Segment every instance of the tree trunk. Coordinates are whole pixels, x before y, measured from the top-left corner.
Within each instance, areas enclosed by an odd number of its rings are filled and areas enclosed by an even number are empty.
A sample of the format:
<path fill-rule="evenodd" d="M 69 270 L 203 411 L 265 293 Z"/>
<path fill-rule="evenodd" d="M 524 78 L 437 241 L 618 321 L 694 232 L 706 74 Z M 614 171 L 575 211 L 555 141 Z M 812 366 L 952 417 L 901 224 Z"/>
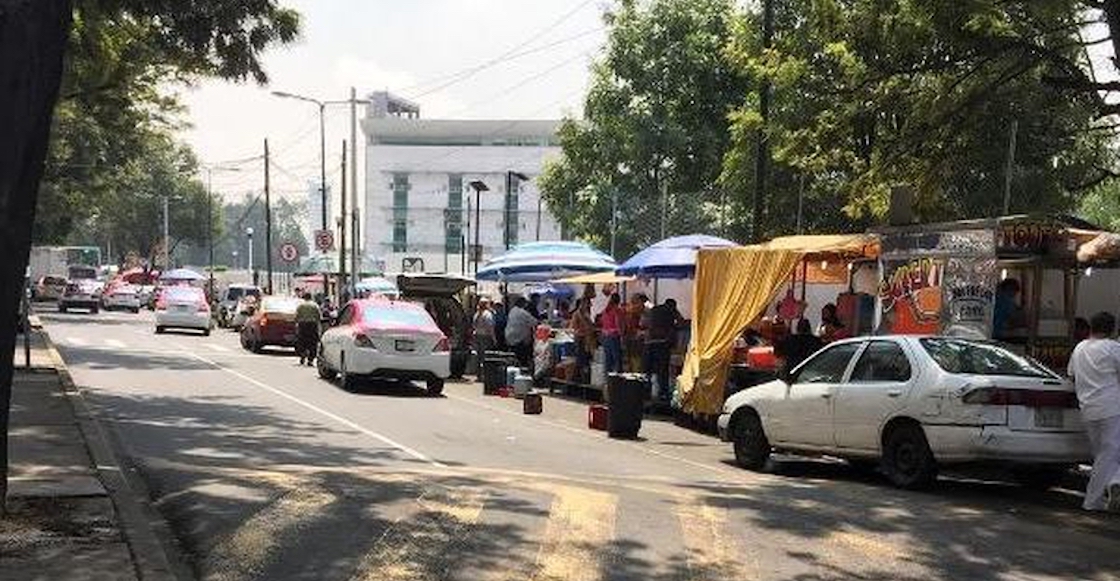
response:
<path fill-rule="evenodd" d="M 6 504 L 8 468 L 8 435 L 15 340 L 14 330 L 24 283 L 39 185 L 47 152 L 53 111 L 57 100 L 71 15 L 70 0 L 0 0 L 0 104 L 0 205 L 0 513 Z"/>

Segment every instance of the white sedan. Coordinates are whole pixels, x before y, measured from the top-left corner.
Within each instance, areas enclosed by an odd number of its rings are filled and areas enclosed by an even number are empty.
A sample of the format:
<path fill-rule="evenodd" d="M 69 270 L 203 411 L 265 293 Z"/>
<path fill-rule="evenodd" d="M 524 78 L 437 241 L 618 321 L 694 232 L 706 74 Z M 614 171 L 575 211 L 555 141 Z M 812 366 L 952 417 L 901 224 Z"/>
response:
<path fill-rule="evenodd" d="M 1043 488 L 1055 484 L 1070 466 L 1090 459 L 1087 439 L 1071 384 L 1041 365 L 993 343 L 946 337 L 883 336 L 852 339 L 830 344 L 797 367 L 785 378 L 742 391 L 729 398 L 717 422 L 722 440 L 733 442 L 737 463 L 748 469 L 762 469 L 772 450 L 825 454 L 849 459 L 854 465 L 879 462 L 886 476 L 897 486 L 914 489 L 932 483 L 942 465 L 989 463 L 1007 465 L 1022 484 Z"/>
<path fill-rule="evenodd" d="M 128 310 L 134 313 L 138 313 L 141 307 L 141 303 L 138 287 L 130 284 L 120 284 L 109 287 L 102 295 L 102 300 L 103 306 L 106 310 L 121 309 Z"/>
<path fill-rule="evenodd" d="M 212 327 L 211 311 L 203 290 L 199 288 L 187 286 L 172 286 L 163 288 L 156 303 L 155 320 L 155 333 L 162 334 L 167 328 L 188 329 L 202 330 L 203 335 L 209 335 Z"/>
<path fill-rule="evenodd" d="M 344 389 L 353 390 L 357 379 L 362 377 L 425 381 L 429 395 L 439 395 L 450 372 L 450 349 L 448 340 L 424 308 L 416 304 L 382 298 L 374 298 L 349 302 L 339 314 L 336 324 L 321 336 L 317 362 L 318 372 L 321 378 L 330 380 L 338 376 Z"/>

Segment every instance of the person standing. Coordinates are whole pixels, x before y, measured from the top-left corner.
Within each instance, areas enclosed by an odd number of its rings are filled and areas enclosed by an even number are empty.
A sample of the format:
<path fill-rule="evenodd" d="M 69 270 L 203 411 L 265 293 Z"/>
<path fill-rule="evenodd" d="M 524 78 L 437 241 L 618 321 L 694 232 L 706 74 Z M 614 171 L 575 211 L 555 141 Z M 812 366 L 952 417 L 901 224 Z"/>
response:
<path fill-rule="evenodd" d="M 645 373 L 650 374 L 656 379 L 659 399 L 665 402 L 671 401 L 672 397 L 670 366 L 672 351 L 677 339 L 677 330 L 683 321 L 674 299 L 667 299 L 664 303 L 651 309 L 649 315 L 649 323 L 645 343 L 646 352 L 644 369 Z"/>
<path fill-rule="evenodd" d="M 827 343 L 846 338 L 850 336 L 845 326 L 838 316 L 837 312 L 837 308 L 835 304 L 829 303 L 822 308 L 821 315 L 821 324 L 819 328 L 818 335 L 822 342 Z"/>
<path fill-rule="evenodd" d="M 643 320 L 645 319 L 647 298 L 644 294 L 636 293 L 630 299 L 624 308 L 623 340 L 625 367 L 628 371 L 637 371 L 641 370 L 643 343 Z"/>
<path fill-rule="evenodd" d="M 514 306 L 509 313 L 505 331 L 505 337 L 508 348 L 516 355 L 521 367 L 530 367 L 533 349 L 533 336 L 537 321 L 528 310 L 528 301 L 523 297 L 516 300 Z"/>
<path fill-rule="evenodd" d="M 590 365 L 596 346 L 595 326 L 591 316 L 591 299 L 584 297 L 577 300 L 577 307 L 571 318 L 571 326 L 575 342 L 576 358 L 577 381 L 581 383 L 589 382 L 590 375 Z"/>
<path fill-rule="evenodd" d="M 316 357 L 320 330 L 320 323 L 321 313 L 318 305 L 312 301 L 310 293 L 305 293 L 296 309 L 295 317 L 297 325 L 297 351 L 300 357 L 300 365 L 311 365 Z"/>
<path fill-rule="evenodd" d="M 492 306 L 491 310 L 494 318 L 495 334 L 495 348 L 500 351 L 508 351 L 508 347 L 505 340 L 505 331 L 507 326 L 508 316 L 506 307 L 500 302 L 495 302 Z"/>
<path fill-rule="evenodd" d="M 475 365 L 476 375 L 481 373 L 482 363 L 486 352 L 494 349 L 496 345 L 494 316 L 490 309 L 490 301 L 485 298 L 479 298 L 476 312 L 473 322 L 473 334 L 475 350 Z"/>
<path fill-rule="evenodd" d="M 1112 338 L 1116 328 L 1116 319 L 1111 313 L 1099 312 L 1090 319 L 1090 337 L 1076 345 L 1070 357 L 1068 373 L 1073 379 L 1083 420 L 1086 428 L 1094 461 L 1083 504 L 1083 509 L 1120 511 L 1120 344 Z"/>
<path fill-rule="evenodd" d="M 811 333 L 811 325 L 808 319 L 800 318 L 796 327 L 796 333 L 788 336 L 775 346 L 775 354 L 783 360 L 782 369 L 788 374 L 803 361 L 822 347 L 824 343 Z"/>
<path fill-rule="evenodd" d="M 613 292 L 609 299 L 608 304 L 600 315 L 599 320 L 600 334 L 604 350 L 604 365 L 606 373 L 622 373 L 622 328 L 624 324 L 624 315 L 619 294 Z"/>

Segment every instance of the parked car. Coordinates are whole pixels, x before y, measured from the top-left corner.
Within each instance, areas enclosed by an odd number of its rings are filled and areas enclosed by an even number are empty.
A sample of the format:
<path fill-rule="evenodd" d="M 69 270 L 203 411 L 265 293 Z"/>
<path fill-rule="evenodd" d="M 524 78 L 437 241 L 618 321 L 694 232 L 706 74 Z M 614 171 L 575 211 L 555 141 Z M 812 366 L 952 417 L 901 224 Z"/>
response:
<path fill-rule="evenodd" d="M 79 280 L 67 284 L 64 292 L 58 302 L 58 311 L 65 313 L 72 309 L 85 309 L 94 314 L 98 313 L 100 306 L 100 296 L 94 280 Z"/>
<path fill-rule="evenodd" d="M 240 342 L 243 348 L 258 353 L 267 346 L 296 347 L 296 331 L 295 312 L 302 300 L 294 297 L 265 296 L 261 300 L 259 308 L 250 316 L 240 332 Z"/>
<path fill-rule="evenodd" d="M 152 284 L 138 284 L 137 287 L 137 294 L 142 306 L 149 309 L 154 310 L 156 297 L 158 299 L 158 294 L 156 286 Z"/>
<path fill-rule="evenodd" d="M 472 279 L 450 274 L 405 273 L 397 276 L 397 285 L 401 299 L 422 304 L 428 312 L 432 314 L 439 328 L 450 341 L 450 377 L 460 378 L 465 371 L 471 355 L 472 314 L 464 308 L 460 298 L 464 290 L 477 283 Z"/>
<path fill-rule="evenodd" d="M 855 464 L 879 463 L 886 476 L 898 487 L 917 488 L 930 484 L 943 466 L 981 463 L 1005 465 L 1020 483 L 1041 488 L 1055 484 L 1071 466 L 1091 458 L 1072 384 L 1040 364 L 993 343 L 948 337 L 883 336 L 836 341 L 810 357 L 784 378 L 742 391 L 728 398 L 718 422 L 721 438 L 733 442 L 737 463 L 748 469 L 762 469 L 772 450 L 818 453 L 847 458 Z"/>
<path fill-rule="evenodd" d="M 160 335 L 168 328 L 190 329 L 201 330 L 204 335 L 209 335 L 212 326 L 211 311 L 204 292 L 201 288 L 186 286 L 171 286 L 163 288 L 156 302 L 155 317 L 155 332 Z"/>
<path fill-rule="evenodd" d="M 228 322 L 228 327 L 238 331 L 242 329 L 250 317 L 256 312 L 259 302 L 259 298 L 254 295 L 244 295 L 238 302 Z"/>
<path fill-rule="evenodd" d="M 450 372 L 450 348 L 448 339 L 421 305 L 381 298 L 350 301 L 340 312 L 336 324 L 325 332 L 321 339 L 317 362 L 319 377 L 329 380 L 339 376 L 342 387 L 348 390 L 354 389 L 356 380 L 363 377 L 425 381 L 429 395 L 439 395 Z"/>
<path fill-rule="evenodd" d="M 141 303 L 138 292 L 138 288 L 134 285 L 125 283 L 111 285 L 102 295 L 102 306 L 107 310 L 127 310 L 137 314 L 141 307 Z"/>
<path fill-rule="evenodd" d="M 51 275 L 47 275 L 39 278 L 32 288 L 32 299 L 36 301 L 56 301 L 60 299 L 65 291 L 68 281 L 65 277 Z"/>
<path fill-rule="evenodd" d="M 235 283 L 230 285 L 225 291 L 219 303 L 219 315 L 218 320 L 220 326 L 226 327 L 230 326 L 240 300 L 247 296 L 252 296 L 260 299 L 262 292 L 259 286 L 248 284 L 239 284 Z"/>

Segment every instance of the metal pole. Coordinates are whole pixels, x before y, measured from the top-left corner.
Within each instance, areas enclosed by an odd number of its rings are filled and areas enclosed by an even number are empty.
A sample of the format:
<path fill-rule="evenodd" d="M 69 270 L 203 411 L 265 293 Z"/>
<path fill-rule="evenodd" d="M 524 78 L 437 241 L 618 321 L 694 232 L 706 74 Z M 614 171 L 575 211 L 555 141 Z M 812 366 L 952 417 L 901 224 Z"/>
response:
<path fill-rule="evenodd" d="M 754 193 L 752 203 L 751 228 L 751 240 L 760 243 L 762 234 L 761 224 L 763 211 L 766 195 L 768 155 L 768 140 L 765 130 L 768 119 L 771 93 L 771 84 L 764 78 L 759 87 L 759 112 L 763 125 L 759 128 L 756 152 Z M 762 28 L 762 47 L 764 51 L 771 47 L 773 32 L 773 0 L 762 0 L 763 15 Z"/>
<path fill-rule="evenodd" d="M 347 186 L 346 181 L 346 168 L 347 160 L 346 158 L 347 146 L 346 140 L 342 140 L 342 145 L 340 191 L 341 210 L 339 220 L 339 266 L 340 272 L 338 294 L 338 303 L 341 307 L 344 289 L 349 288 L 347 284 L 346 251 L 347 207 L 346 190 Z"/>
<path fill-rule="evenodd" d="M 504 231 L 503 236 L 505 249 L 510 250 L 510 219 L 512 214 L 510 205 L 512 197 L 512 171 L 507 170 L 506 175 L 506 195 L 504 205 L 504 216 L 503 223 Z"/>
<path fill-rule="evenodd" d="M 325 231 L 328 227 L 327 216 L 327 203 L 325 165 L 325 124 L 324 119 L 325 107 L 325 103 L 318 102 L 319 110 L 320 131 L 321 151 L 321 182 L 320 186 L 321 196 L 321 229 Z"/>
<path fill-rule="evenodd" d="M 617 225 L 617 189 L 612 187 L 611 206 L 610 235 L 610 253 L 612 258 L 616 258 Z"/>
<path fill-rule="evenodd" d="M 1006 161 L 1004 192 L 1003 207 L 1002 214 L 1006 216 L 1009 212 L 1011 191 L 1011 184 L 1015 161 L 1017 137 L 1018 120 L 1012 120 L 1010 130 L 1007 163 Z"/>
<path fill-rule="evenodd" d="M 213 300 L 215 293 L 214 270 L 213 220 L 213 205 L 212 176 L 213 170 L 207 167 L 207 233 L 209 285 L 208 290 L 209 299 Z"/>
<path fill-rule="evenodd" d="M 357 148 L 357 105 L 356 88 L 351 87 L 350 94 L 351 120 L 351 135 L 350 144 L 352 153 L 350 161 L 351 179 L 351 188 L 350 192 L 351 198 L 352 225 L 351 232 L 352 243 L 351 260 L 351 296 L 355 296 L 358 279 L 360 275 L 360 252 L 361 244 L 359 236 L 358 185 L 357 167 L 358 163 Z"/>
<path fill-rule="evenodd" d="M 272 277 L 273 273 L 272 264 L 272 228 L 270 194 L 270 160 L 268 142 L 267 137 L 264 141 L 264 187 L 265 199 L 266 239 L 265 243 L 267 284 L 266 283 L 267 294 L 273 294 L 273 290 Z"/>
<path fill-rule="evenodd" d="M 169 198 L 165 195 L 163 198 L 163 227 L 164 249 L 164 270 L 170 270 L 170 253 L 169 230 Z"/>
<path fill-rule="evenodd" d="M 474 274 L 477 275 L 479 259 L 481 254 L 480 243 L 480 193 L 480 189 L 475 186 L 476 196 L 475 204 L 474 243 L 474 248 L 471 249 L 471 253 L 474 264 Z"/>
<path fill-rule="evenodd" d="M 254 259 L 253 234 L 251 229 L 247 232 L 248 240 L 248 269 L 251 276 L 253 276 L 254 270 Z M 254 284 L 256 281 L 254 276 Z"/>
<path fill-rule="evenodd" d="M 542 208 L 542 203 L 543 199 L 540 192 L 538 187 L 537 195 L 538 199 L 536 221 L 536 235 L 535 237 L 536 241 L 540 241 L 541 226 Z"/>

